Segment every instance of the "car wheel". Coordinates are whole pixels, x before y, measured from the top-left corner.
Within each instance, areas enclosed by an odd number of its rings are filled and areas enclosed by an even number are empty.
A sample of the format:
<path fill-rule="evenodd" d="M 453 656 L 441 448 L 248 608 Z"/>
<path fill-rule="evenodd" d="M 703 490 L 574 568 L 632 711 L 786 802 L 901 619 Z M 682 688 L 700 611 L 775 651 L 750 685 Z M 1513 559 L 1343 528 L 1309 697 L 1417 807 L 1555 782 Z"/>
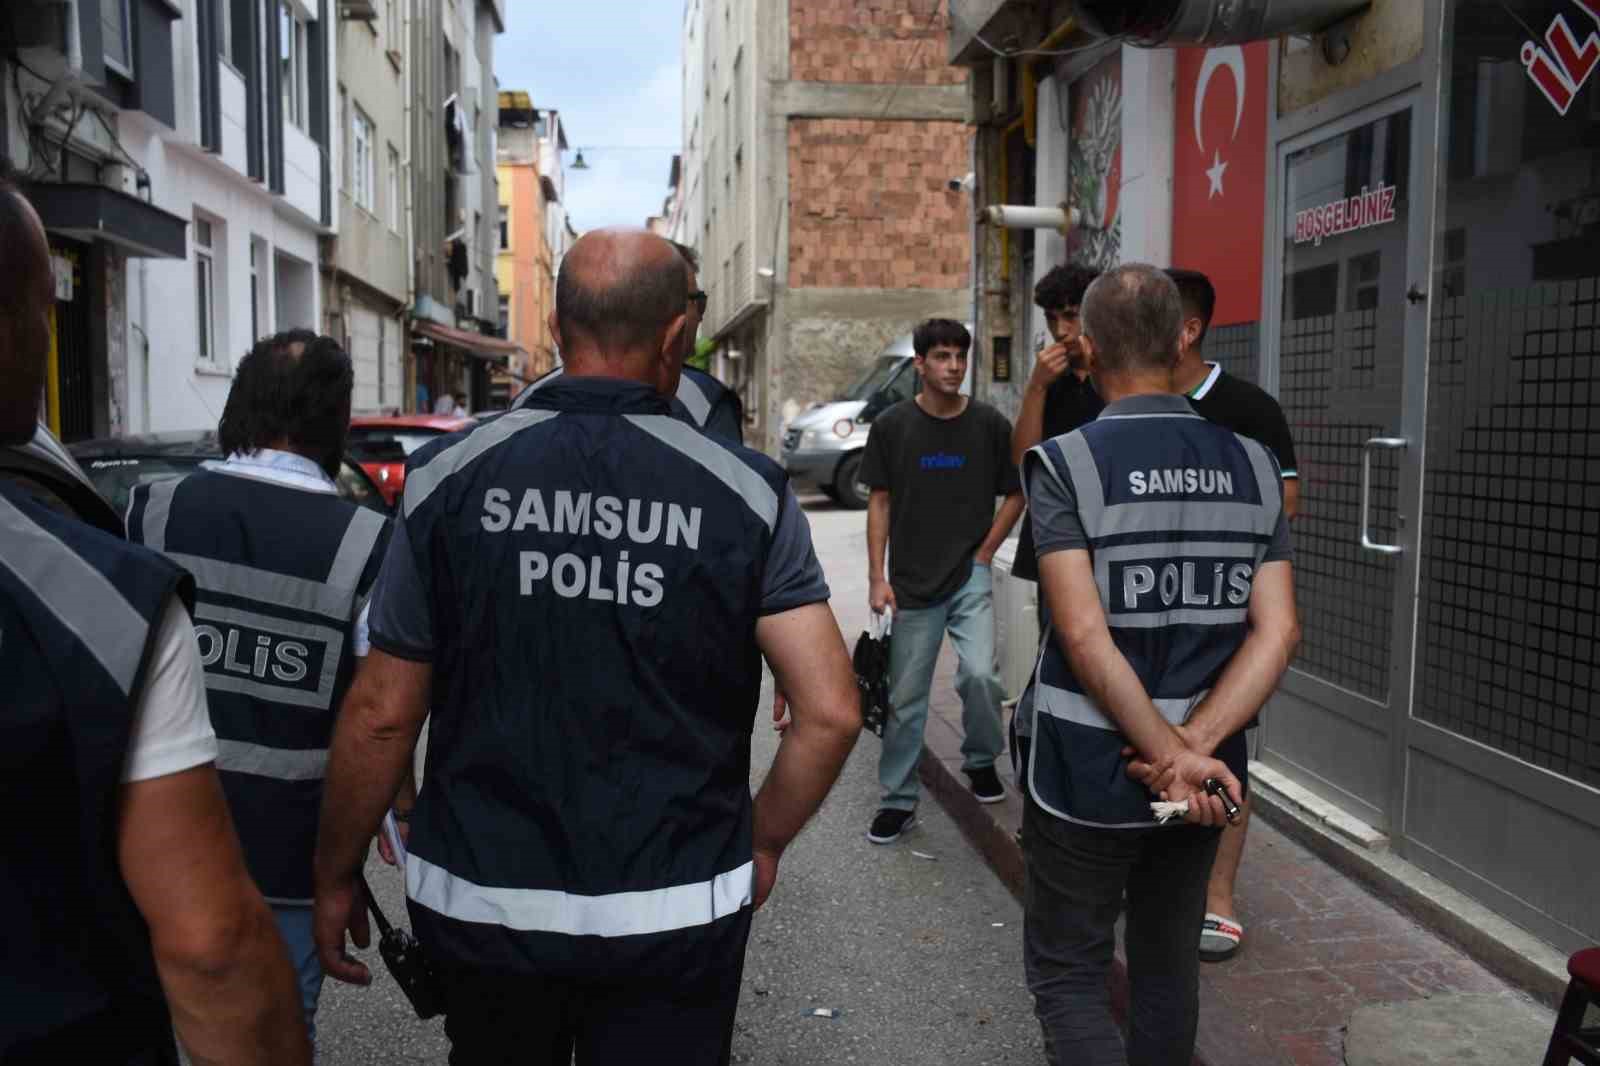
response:
<path fill-rule="evenodd" d="M 860 481 L 860 473 L 863 455 L 858 452 L 849 456 L 841 462 L 834 481 L 833 490 L 839 503 L 849 509 L 865 509 L 868 505 L 871 489 Z"/>

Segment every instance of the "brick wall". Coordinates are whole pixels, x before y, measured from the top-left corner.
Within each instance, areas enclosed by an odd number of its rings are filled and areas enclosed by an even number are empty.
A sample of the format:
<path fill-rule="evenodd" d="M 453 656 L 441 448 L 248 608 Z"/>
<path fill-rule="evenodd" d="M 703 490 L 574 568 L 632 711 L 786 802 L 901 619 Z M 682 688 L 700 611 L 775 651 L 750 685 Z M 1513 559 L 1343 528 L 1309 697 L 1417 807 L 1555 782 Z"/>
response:
<path fill-rule="evenodd" d="M 791 287 L 958 288 L 968 285 L 970 208 L 966 194 L 948 190 L 947 180 L 968 171 L 970 129 L 962 123 L 886 121 L 858 119 L 794 119 L 788 126 L 790 233 L 789 283 Z"/>
<path fill-rule="evenodd" d="M 805 81 L 957 85 L 965 83 L 966 70 L 948 64 L 948 31 L 947 0 L 790 0 L 791 79 Z"/>

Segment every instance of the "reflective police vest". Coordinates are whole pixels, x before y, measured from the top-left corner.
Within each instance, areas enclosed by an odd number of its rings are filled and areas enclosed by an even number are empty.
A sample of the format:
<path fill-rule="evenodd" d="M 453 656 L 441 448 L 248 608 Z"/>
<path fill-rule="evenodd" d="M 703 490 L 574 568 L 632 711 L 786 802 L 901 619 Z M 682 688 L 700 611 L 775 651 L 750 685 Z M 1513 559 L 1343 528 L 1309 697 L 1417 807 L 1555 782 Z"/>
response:
<path fill-rule="evenodd" d="M 1181 725 L 1214 683 L 1247 635 L 1247 607 L 1254 577 L 1283 512 L 1278 464 L 1263 446 L 1204 420 L 1181 397 L 1139 396 L 1108 406 L 1095 422 L 1029 450 L 1028 470 L 1040 469 L 1074 492 L 1111 636 L 1165 719 Z M 1029 770 L 1030 793 L 1046 811 L 1079 824 L 1119 827 L 1152 825 L 1149 792 L 1125 773 L 1124 736 L 1078 684 L 1052 630 L 1046 629 L 1036 670 L 1034 731 Z M 1242 782 L 1247 768 L 1242 732 L 1216 752 Z"/>
<path fill-rule="evenodd" d="M 402 528 L 432 608 L 432 713 L 422 788 L 413 814 L 406 882 L 414 928 L 428 950 L 454 965 L 567 976 L 687 977 L 700 965 L 720 967 L 743 941 L 753 881 L 749 746 L 762 675 L 754 637 L 766 563 L 786 479 L 772 460 L 696 429 L 671 414 L 668 402 L 647 386 L 623 381 L 566 377 L 534 392 L 527 407 L 419 449 L 408 461 Z"/>
<path fill-rule="evenodd" d="M 177 1063 L 169 1016 L 155 970 L 147 926 L 133 904 L 117 862 L 117 810 L 137 702 L 159 617 L 175 591 L 188 600 L 191 584 L 178 568 L 157 556 L 47 509 L 13 486 L 0 483 L 0 686 L 0 806 L 0 911 L 7 925 L 0 953 L 0 1061 L 59 1062 Z"/>
<path fill-rule="evenodd" d="M 736 393 L 711 374 L 690 366 L 684 366 L 673 402 L 674 413 L 709 432 L 742 444 L 744 420 L 742 403 Z M 517 408 L 525 407 L 535 391 L 562 378 L 563 368 L 557 367 L 529 385 L 512 405 Z"/>
<path fill-rule="evenodd" d="M 162 552 L 194 575 L 198 586 L 195 620 L 212 722 L 220 744 L 217 765 L 249 869 L 264 895 L 273 903 L 309 903 L 312 895 L 312 860 L 329 745 L 335 714 L 353 675 L 352 629 L 377 574 L 388 536 L 388 520 L 339 496 L 209 469 L 186 477 L 138 486 L 131 497 L 128 520 L 130 538 Z"/>

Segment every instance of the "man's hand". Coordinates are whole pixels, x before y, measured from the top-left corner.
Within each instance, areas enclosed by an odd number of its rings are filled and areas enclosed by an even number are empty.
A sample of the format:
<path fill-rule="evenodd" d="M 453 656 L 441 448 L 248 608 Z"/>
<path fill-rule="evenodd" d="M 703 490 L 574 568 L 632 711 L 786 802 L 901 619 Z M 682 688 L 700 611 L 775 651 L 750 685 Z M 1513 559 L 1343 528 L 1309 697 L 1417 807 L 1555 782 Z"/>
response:
<path fill-rule="evenodd" d="M 882 614 L 887 609 L 894 612 L 898 609 L 894 592 L 889 582 L 882 578 L 874 578 L 871 583 L 869 595 L 869 603 L 872 611 L 877 614 Z"/>
<path fill-rule="evenodd" d="M 1186 749 L 1153 765 L 1136 758 L 1128 765 L 1127 774 L 1142 783 L 1161 799 L 1176 802 L 1188 801 L 1190 810 L 1185 820 L 1196 825 L 1220 827 L 1227 824 L 1226 811 L 1220 799 L 1205 792 L 1204 782 L 1212 777 L 1220 781 L 1235 805 L 1243 805 L 1242 786 L 1223 762 Z"/>
<path fill-rule="evenodd" d="M 1036 357 L 1033 369 L 1030 375 L 1029 387 L 1038 388 L 1047 388 L 1066 373 L 1070 367 L 1069 351 L 1077 347 L 1076 343 L 1070 346 L 1064 343 L 1056 342 L 1041 350 Z"/>
<path fill-rule="evenodd" d="M 987 567 L 991 567 L 995 552 L 981 547 L 974 555 L 973 560 L 976 565 Z"/>
<path fill-rule="evenodd" d="M 753 853 L 754 870 L 753 903 L 754 909 L 759 910 L 769 898 L 776 881 L 780 855 L 758 847 Z"/>
<path fill-rule="evenodd" d="M 792 719 L 789 715 L 787 698 L 781 690 L 775 688 L 772 713 L 775 731 L 781 735 L 787 730 L 792 723 Z"/>
<path fill-rule="evenodd" d="M 345 951 L 345 932 L 349 931 L 351 939 L 357 947 L 365 949 L 371 944 L 365 895 L 355 875 L 350 875 L 334 885 L 318 885 L 315 893 L 314 910 L 314 934 L 321 966 L 327 975 L 346 983 L 363 986 L 370 984 L 371 974 L 367 967 Z"/>

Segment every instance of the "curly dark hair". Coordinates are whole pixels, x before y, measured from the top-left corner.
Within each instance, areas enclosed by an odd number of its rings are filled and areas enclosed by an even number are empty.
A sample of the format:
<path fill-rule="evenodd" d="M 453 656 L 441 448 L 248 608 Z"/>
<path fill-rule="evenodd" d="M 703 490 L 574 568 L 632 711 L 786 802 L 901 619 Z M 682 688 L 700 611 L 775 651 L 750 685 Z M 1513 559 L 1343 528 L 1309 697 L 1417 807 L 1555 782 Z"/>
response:
<path fill-rule="evenodd" d="M 913 348 L 917 357 L 925 357 L 934 347 L 947 346 L 957 347 L 965 352 L 970 349 L 972 339 L 970 333 L 964 325 L 953 320 L 940 318 L 931 318 L 918 325 L 913 332 Z"/>
<path fill-rule="evenodd" d="M 1075 264 L 1063 264 L 1053 268 L 1040 279 L 1034 290 L 1034 303 L 1043 310 L 1053 311 L 1068 307 L 1080 307 L 1089 285 L 1099 276 L 1097 271 Z"/>
<path fill-rule="evenodd" d="M 285 447 L 315 460 L 330 477 L 337 477 L 349 435 L 353 382 L 353 362 L 335 339 L 304 329 L 294 329 L 261 339 L 240 363 L 218 429 L 223 454 L 250 453 L 269 447 Z"/>

